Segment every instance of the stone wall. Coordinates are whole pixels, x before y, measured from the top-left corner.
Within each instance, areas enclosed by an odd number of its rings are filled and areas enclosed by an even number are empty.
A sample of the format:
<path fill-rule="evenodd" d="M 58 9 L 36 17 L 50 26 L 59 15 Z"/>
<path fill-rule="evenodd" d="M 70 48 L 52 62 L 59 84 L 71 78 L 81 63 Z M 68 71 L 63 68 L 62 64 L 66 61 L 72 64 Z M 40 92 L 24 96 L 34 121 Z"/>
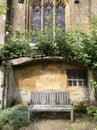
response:
<path fill-rule="evenodd" d="M 18 4 L 18 0 L 13 0 L 13 3 L 11 11 L 12 10 L 11 24 L 12 22 L 13 27 L 17 29 L 17 30 L 21 30 L 21 31 L 25 29 L 25 4 L 19 3 Z"/>
<path fill-rule="evenodd" d="M 89 5 L 88 0 L 80 0 L 80 3 L 75 3 L 73 9 L 74 7 L 74 26 L 77 27 L 75 26 L 80 27 L 86 29 L 88 28 L 88 23 L 89 9 L 90 8 Z"/>
<path fill-rule="evenodd" d="M 91 12 L 95 14 L 97 17 L 97 0 L 91 0 L 90 4 L 91 6 Z"/>
<path fill-rule="evenodd" d="M 1 15 L 0 13 L 0 44 L 4 44 L 5 40 L 5 32 L 6 18 L 6 9 L 5 11 L 5 15 Z M 3 80 L 3 75 L 1 69 L 0 72 L 0 108 L 1 106 L 2 92 L 2 88 L 1 87 Z M 6 6 L 6 0 L 0 0 L 0 6 Z"/>
<path fill-rule="evenodd" d="M 1 108 L 2 98 L 2 89 L 1 85 L 3 84 L 3 74 L 1 70 L 0 73 L 0 106 Z"/>
<path fill-rule="evenodd" d="M 89 24 L 88 17 L 91 12 L 94 12 L 92 13 L 97 14 L 97 1 L 95 0 L 78 0 L 80 1 L 79 3 L 75 3 L 74 0 L 69 0 L 69 5 L 67 10 L 66 8 L 66 19 L 67 17 L 66 22 L 67 20 L 66 24 L 67 23 L 66 27 L 67 26 L 66 28 L 71 27 L 69 26 L 74 27 L 81 27 L 83 29 L 87 30 L 89 28 Z M 26 26 L 25 23 L 26 22 L 28 18 L 27 17 L 28 12 L 26 11 L 28 11 L 26 7 L 27 7 L 26 4 L 26 2 L 23 3 L 23 4 L 16 2 L 18 1 L 13 1 L 12 10 L 12 15 L 13 15 L 12 19 L 12 23 L 15 28 L 19 30 L 24 30 Z"/>
<path fill-rule="evenodd" d="M 0 44 L 3 44 L 4 43 L 5 35 L 5 30 L 6 16 L 6 9 L 5 11 L 5 15 L 0 15 Z M 0 6 L 6 6 L 6 0 L 0 0 Z"/>

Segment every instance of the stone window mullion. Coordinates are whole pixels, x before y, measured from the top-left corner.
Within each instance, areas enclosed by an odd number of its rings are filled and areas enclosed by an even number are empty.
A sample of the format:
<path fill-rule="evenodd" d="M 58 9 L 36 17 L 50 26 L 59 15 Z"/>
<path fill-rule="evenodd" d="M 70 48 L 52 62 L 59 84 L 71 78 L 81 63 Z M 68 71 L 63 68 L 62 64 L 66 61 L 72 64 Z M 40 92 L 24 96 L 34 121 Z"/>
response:
<path fill-rule="evenodd" d="M 55 34 L 56 22 L 56 14 L 55 16 L 56 12 L 56 0 L 53 0 L 53 35 L 55 38 Z"/>
<path fill-rule="evenodd" d="M 41 30 L 45 29 L 44 28 L 44 0 L 42 0 L 41 9 Z"/>
<path fill-rule="evenodd" d="M 33 17 L 32 8 L 31 4 L 29 7 L 29 12 L 30 12 L 32 13 L 29 13 L 28 18 L 29 18 L 28 27 L 29 30 L 32 29 L 32 19 L 31 20 L 30 17 L 32 18 Z"/>

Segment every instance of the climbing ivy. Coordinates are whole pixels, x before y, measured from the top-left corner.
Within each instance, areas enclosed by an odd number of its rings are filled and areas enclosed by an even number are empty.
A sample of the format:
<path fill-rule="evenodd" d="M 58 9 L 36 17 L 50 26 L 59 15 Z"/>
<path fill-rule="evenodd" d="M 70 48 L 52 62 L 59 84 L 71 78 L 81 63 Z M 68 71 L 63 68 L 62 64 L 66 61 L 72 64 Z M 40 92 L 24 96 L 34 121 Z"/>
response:
<path fill-rule="evenodd" d="M 5 6 L 7 5 L 0 5 L 0 15 L 5 15 L 6 14 L 6 10 L 9 9 Z"/>

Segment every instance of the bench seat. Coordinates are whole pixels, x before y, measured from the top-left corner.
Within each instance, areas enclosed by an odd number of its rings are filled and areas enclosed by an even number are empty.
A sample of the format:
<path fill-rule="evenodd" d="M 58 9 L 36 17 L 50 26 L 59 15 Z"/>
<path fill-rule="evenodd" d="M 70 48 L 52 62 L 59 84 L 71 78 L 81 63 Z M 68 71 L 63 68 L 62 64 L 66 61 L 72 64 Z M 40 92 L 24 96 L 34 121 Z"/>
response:
<path fill-rule="evenodd" d="M 45 105 L 33 105 L 29 107 L 29 111 L 33 111 L 31 112 L 38 111 L 44 111 L 42 112 L 47 111 L 71 111 L 72 108 L 68 105 L 60 105 L 62 106 L 56 105 L 52 105 L 54 106 L 48 105 L 43 106 Z"/>

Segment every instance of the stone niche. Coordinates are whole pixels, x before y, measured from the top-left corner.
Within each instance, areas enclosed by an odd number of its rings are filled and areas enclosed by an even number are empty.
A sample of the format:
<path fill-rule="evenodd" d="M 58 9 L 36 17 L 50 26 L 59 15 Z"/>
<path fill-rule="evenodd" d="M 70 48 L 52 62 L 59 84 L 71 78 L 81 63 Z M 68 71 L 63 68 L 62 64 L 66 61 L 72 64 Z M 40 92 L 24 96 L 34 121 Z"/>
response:
<path fill-rule="evenodd" d="M 9 94 L 12 100 L 13 98 L 18 101 L 17 102 L 19 101 L 19 103 L 26 103 L 29 101 L 30 93 L 30 92 L 34 90 L 37 91 L 43 91 L 47 90 L 52 91 L 56 90 L 59 91 L 69 91 L 70 93 L 70 97 L 72 101 L 77 102 L 84 101 L 93 100 L 93 96 L 90 97 L 90 95 L 93 95 L 91 87 L 87 86 L 88 87 L 68 87 L 67 82 L 67 77 L 66 70 L 69 69 L 86 69 L 79 63 L 67 62 L 69 63 L 64 62 L 64 60 L 60 59 L 45 59 L 43 60 L 33 60 L 26 63 L 16 64 L 18 65 L 13 65 L 13 71 L 12 69 L 13 77 L 13 81 L 10 85 L 11 94 L 10 94 Z M 88 73 L 88 77 L 91 76 L 91 73 Z M 10 93 L 10 91 L 8 92 Z M 13 97 L 12 95 L 13 93 Z"/>

